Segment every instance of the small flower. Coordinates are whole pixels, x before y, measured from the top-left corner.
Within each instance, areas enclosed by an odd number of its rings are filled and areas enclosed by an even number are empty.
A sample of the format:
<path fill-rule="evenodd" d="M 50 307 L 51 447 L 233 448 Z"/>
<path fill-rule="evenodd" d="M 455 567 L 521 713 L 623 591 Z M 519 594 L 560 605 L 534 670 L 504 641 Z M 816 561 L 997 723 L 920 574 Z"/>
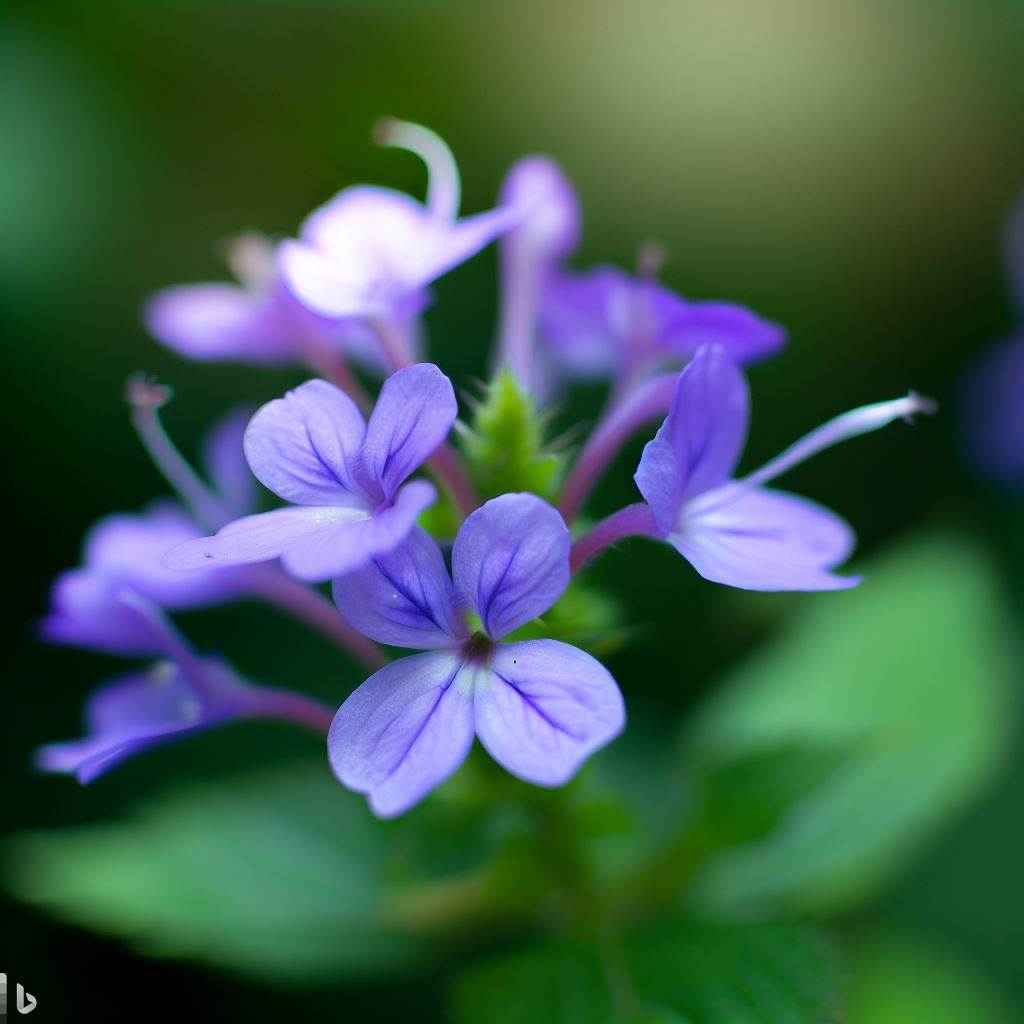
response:
<path fill-rule="evenodd" d="M 364 185 L 348 187 L 311 214 L 301 226 L 299 240 L 283 242 L 280 253 L 280 268 L 290 289 L 306 307 L 320 316 L 388 319 L 436 279 L 479 252 L 515 221 L 515 211 L 497 209 L 458 220 L 460 188 L 456 166 L 447 147 L 436 135 L 418 126 L 389 120 L 382 128 L 381 141 L 417 152 L 427 163 L 430 175 L 426 205 L 393 189 Z"/>
<path fill-rule="evenodd" d="M 41 626 L 44 638 L 52 642 L 69 643 L 127 657 L 158 657 L 161 661 L 100 686 L 86 704 L 86 737 L 47 745 L 37 751 L 36 763 L 41 770 L 74 775 L 86 784 L 127 758 L 148 749 L 233 720 L 256 717 L 289 720 L 314 729 L 325 729 L 330 715 L 325 707 L 297 693 L 254 685 L 242 679 L 220 658 L 199 658 L 155 604 L 101 574 L 78 571 L 64 575 L 55 588 L 54 609 Z"/>
<path fill-rule="evenodd" d="M 325 352 L 343 353 L 378 373 L 384 366 L 376 338 L 364 324 L 319 316 L 304 307 L 286 287 L 277 268 L 278 248 L 259 235 L 247 235 L 235 241 L 229 249 L 229 260 L 241 283 L 203 283 L 179 285 L 163 289 L 149 299 L 142 314 L 147 329 L 158 341 L 188 358 L 203 361 L 235 361 L 266 365 L 297 363 L 318 366 Z M 416 316 L 422 307 L 422 302 L 405 306 L 400 312 L 404 317 Z"/>
<path fill-rule="evenodd" d="M 444 441 L 458 412 L 451 381 L 433 364 L 418 364 L 396 372 L 385 382 L 368 424 L 347 394 L 323 380 L 312 380 L 262 407 L 251 420 L 244 439 L 245 456 L 255 476 L 291 506 L 229 522 L 214 536 L 178 545 L 164 559 L 168 569 L 186 570 L 256 563 L 281 557 L 287 571 L 304 580 L 321 581 L 351 570 L 398 545 L 409 533 L 418 515 L 436 499 L 436 489 L 427 481 L 404 482 Z"/>
<path fill-rule="evenodd" d="M 126 759 L 146 750 L 205 730 L 245 714 L 247 689 L 223 663 L 211 661 L 204 666 L 204 685 L 201 694 L 181 665 L 165 660 L 115 679 L 96 690 L 85 705 L 85 738 L 44 745 L 36 754 L 36 764 L 42 771 L 75 775 L 80 783 L 87 784 Z"/>
<path fill-rule="evenodd" d="M 494 759 L 519 778 L 543 786 L 556 787 L 568 781 L 591 753 L 611 741 L 624 727 L 624 704 L 614 680 L 598 661 L 575 647 L 549 639 L 499 644 L 506 635 L 548 610 L 564 592 L 569 580 L 569 533 L 559 514 L 544 501 L 530 494 L 507 494 L 489 501 L 466 519 L 453 545 L 451 577 L 435 541 L 417 529 L 401 547 L 334 582 L 335 602 L 352 626 L 378 642 L 428 651 L 395 661 L 369 678 L 341 705 L 327 738 L 330 761 L 337 776 L 349 788 L 368 795 L 372 810 L 383 818 L 405 812 L 459 767 L 477 736 Z M 480 617 L 481 630 L 472 633 L 466 621 L 469 614 Z"/>
<path fill-rule="evenodd" d="M 749 393 L 746 381 L 722 346 L 704 346 L 681 374 L 669 413 L 654 439 L 645 446 L 635 479 L 653 518 L 650 531 L 665 538 L 708 580 L 750 590 L 835 590 L 857 585 L 859 577 L 837 575 L 832 571 L 849 557 L 856 540 L 850 527 L 832 512 L 804 498 L 763 487 L 767 482 L 817 452 L 840 441 L 881 427 L 895 419 L 933 410 L 933 402 L 916 396 L 864 407 L 840 416 L 817 429 L 760 469 L 740 480 L 732 479 L 745 442 L 749 417 Z M 638 521 L 637 532 L 647 532 Z"/>
<path fill-rule="evenodd" d="M 785 343 L 785 331 L 741 306 L 723 302 L 688 301 L 653 280 L 648 272 L 634 277 L 617 268 L 605 266 L 581 273 L 564 271 L 552 276 L 542 294 L 539 318 L 541 334 L 559 367 L 571 376 L 583 379 L 637 377 L 666 364 L 676 366 L 689 360 L 702 344 L 721 344 L 734 361 L 743 364 L 759 361 L 777 353 Z"/>

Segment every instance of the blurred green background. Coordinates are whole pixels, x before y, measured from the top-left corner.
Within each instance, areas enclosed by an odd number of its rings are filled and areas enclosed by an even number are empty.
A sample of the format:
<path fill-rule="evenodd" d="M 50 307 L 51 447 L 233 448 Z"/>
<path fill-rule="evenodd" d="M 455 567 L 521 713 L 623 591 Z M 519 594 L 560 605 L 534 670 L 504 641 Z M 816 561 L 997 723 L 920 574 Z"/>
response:
<path fill-rule="evenodd" d="M 518 155 L 541 150 L 558 158 L 580 189 L 587 222 L 580 262 L 633 263 L 639 243 L 652 238 L 668 245 L 665 281 L 689 296 L 742 301 L 792 332 L 784 357 L 753 371 L 752 466 L 834 412 L 917 388 L 944 403 L 939 420 L 852 444 L 799 469 L 786 484 L 838 510 L 856 526 L 865 558 L 935 524 L 973 534 L 1000 568 L 1010 615 L 1021 615 L 1024 519 L 1015 500 L 978 485 L 958 456 L 955 390 L 965 364 L 1011 324 L 998 248 L 1002 219 L 1024 181 L 1024 4 L 1007 0 L 521 0 L 517 3 L 354 0 L 38 3 L 7 0 L 2 15 L 3 96 L 0 173 L 0 274 L 5 360 L 8 505 L 7 710 L 0 718 L 5 831 L 112 819 L 174 781 L 269 764 L 312 751 L 307 738 L 253 724 L 148 755 L 89 788 L 30 774 L 29 752 L 42 741 L 76 735 L 82 696 L 119 667 L 100 658 L 40 647 L 29 638 L 54 573 L 76 562 L 81 534 L 102 513 L 139 506 L 163 488 L 135 443 L 119 396 L 125 376 L 143 368 L 176 388 L 166 422 L 187 451 L 226 405 L 269 399 L 301 378 L 292 373 L 187 364 L 145 337 L 137 315 L 144 296 L 164 284 L 224 277 L 219 244 L 244 228 L 290 233 L 304 214 L 344 184 L 368 179 L 420 193 L 424 174 L 413 158 L 373 147 L 369 128 L 384 113 L 426 123 L 447 139 L 460 162 L 467 211 L 492 204 L 502 173 Z M 979 802 L 851 923 L 852 930 L 885 928 L 890 945 L 865 951 L 862 1002 L 911 986 L 915 970 L 883 949 L 909 949 L 957 986 L 1024 1006 L 1024 919 L 1019 878 L 1024 856 L 1024 774 L 1016 758 Z M 437 977 L 285 994 L 188 965 L 149 960 L 16 905 L 2 904 L 0 969 L 37 993 L 42 1020 L 115 1020 L 155 989 L 170 1012 L 234 1019 L 436 1021 L 442 996 Z M 708 586 L 652 545 L 638 545 L 598 567 L 638 628 L 633 643 L 608 660 L 637 722 L 678 716 L 778 623 L 821 598 L 748 595 Z M 302 686 L 336 704 L 360 679 L 320 642 L 262 609 L 234 608 L 189 616 L 188 632 L 259 679 Z M 494 307 L 494 254 L 489 252 L 441 281 L 427 318 L 432 356 L 463 388 L 487 371 Z M 594 499 L 603 512 L 630 498 L 639 438 Z M 563 414 L 593 416 L 601 396 L 580 391 Z M 864 1024 L 914 1023 L 896 1009 L 864 1011 Z"/>

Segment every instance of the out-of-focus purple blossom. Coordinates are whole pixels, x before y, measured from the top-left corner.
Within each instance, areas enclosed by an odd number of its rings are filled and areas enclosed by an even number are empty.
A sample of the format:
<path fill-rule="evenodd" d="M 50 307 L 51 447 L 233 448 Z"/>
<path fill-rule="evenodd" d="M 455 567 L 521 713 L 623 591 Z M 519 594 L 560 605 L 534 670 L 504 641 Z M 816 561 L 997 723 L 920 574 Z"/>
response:
<path fill-rule="evenodd" d="M 300 227 L 299 239 L 281 244 L 280 265 L 285 282 L 301 303 L 314 313 L 329 318 L 359 318 L 372 321 L 390 321 L 409 301 L 415 302 L 429 284 L 481 250 L 515 222 L 516 211 L 500 208 L 459 220 L 460 185 L 456 165 L 447 147 L 432 131 L 402 122 L 384 122 L 380 141 L 416 152 L 426 161 L 430 175 L 426 204 L 393 189 L 367 185 L 349 186 L 311 214 Z"/>
<path fill-rule="evenodd" d="M 561 168 L 548 157 L 537 155 L 517 160 L 502 183 L 499 199 L 501 206 L 517 211 L 519 215 L 516 225 L 503 236 L 500 246 L 501 270 L 501 313 L 499 357 L 535 394 L 547 390 L 543 369 L 535 366 L 536 357 L 535 344 L 539 297 L 549 278 L 578 247 L 581 234 L 581 213 L 576 193 Z"/>
<path fill-rule="evenodd" d="M 43 746 L 37 753 L 36 763 L 43 771 L 74 774 L 83 785 L 136 753 L 232 720 L 261 717 L 289 720 L 313 729 L 326 730 L 331 714 L 321 705 L 301 695 L 245 682 L 221 658 L 199 658 L 156 606 L 129 589 L 99 575 L 81 572 L 67 574 L 57 585 L 54 609 L 41 626 L 45 637 L 55 642 L 66 642 L 129 657 L 158 657 L 166 659 L 100 686 L 86 704 L 85 738 Z"/>
<path fill-rule="evenodd" d="M 614 738 L 624 725 L 623 701 L 613 678 L 595 659 L 575 647 L 549 639 L 499 644 L 506 635 L 545 612 L 563 593 L 569 581 L 569 533 L 559 514 L 542 500 L 530 494 L 507 494 L 489 501 L 466 519 L 453 545 L 451 577 L 435 541 L 417 528 L 401 546 L 334 582 L 337 606 L 352 626 L 379 642 L 426 651 L 394 662 L 372 676 L 345 701 L 336 716 L 328 737 L 329 758 L 336 775 L 347 787 L 368 795 L 372 810 L 383 818 L 405 812 L 459 767 L 477 736 L 494 759 L 519 778 L 545 787 L 567 783 L 590 754 Z M 471 631 L 469 616 L 478 618 L 478 632 Z"/>
<path fill-rule="evenodd" d="M 320 316 L 303 306 L 285 286 L 278 269 L 278 249 L 259 235 L 245 235 L 232 245 L 229 259 L 239 278 L 239 285 L 225 282 L 177 285 L 163 289 L 149 299 L 142 314 L 147 329 L 157 340 L 188 358 L 203 361 L 233 361 L 267 365 L 294 363 L 319 367 L 334 354 L 348 356 L 374 372 L 383 372 L 384 362 L 377 338 L 365 323 Z M 401 321 L 408 321 L 420 313 L 426 297 L 421 294 L 395 311 Z"/>
<path fill-rule="evenodd" d="M 643 274 L 634 277 L 617 268 L 604 266 L 585 272 L 561 272 L 551 276 L 542 293 L 539 318 L 541 335 L 563 373 L 581 379 L 614 378 L 631 382 L 659 367 L 677 366 L 688 361 L 703 344 L 719 344 L 736 363 L 747 364 L 775 355 L 786 342 L 785 330 L 732 303 L 687 300 Z"/>
<path fill-rule="evenodd" d="M 391 550 L 407 536 L 419 514 L 436 499 L 436 489 L 427 481 L 404 482 L 444 441 L 458 412 L 451 381 L 433 364 L 418 364 L 396 372 L 385 382 L 368 424 L 347 394 L 323 380 L 312 380 L 258 410 L 245 433 L 244 449 L 250 468 L 262 483 L 291 505 L 284 508 L 236 520 L 221 528 L 215 536 L 185 543 L 171 550 L 163 563 L 171 570 L 200 570 L 249 564 L 280 558 L 290 573 L 304 580 L 321 581 L 359 567 L 374 556 Z"/>
<path fill-rule="evenodd" d="M 140 513 L 116 513 L 98 521 L 86 536 L 81 567 L 59 576 L 52 593 L 51 610 L 44 624 L 44 635 L 52 641 L 76 643 L 90 604 L 90 595 L 130 591 L 170 611 L 202 607 L 233 599 L 256 588 L 257 578 L 249 567 L 220 572 L 209 570 L 185 575 L 166 568 L 162 561 L 169 550 L 185 542 L 203 537 L 205 532 L 194 512 L 178 501 L 165 499 L 154 502 Z M 253 511 L 257 503 L 256 485 L 243 456 L 242 439 L 250 411 L 238 410 L 223 418 L 209 433 L 203 444 L 203 463 L 212 486 L 204 506 L 214 510 L 217 522 L 225 522 Z M 123 616 L 112 613 L 110 629 Z"/>
<path fill-rule="evenodd" d="M 964 439 L 968 457 L 978 472 L 994 483 L 1012 490 L 1024 490 L 1024 195 L 1017 202 L 1008 219 L 1004 236 L 1004 250 L 1008 284 L 1022 327 L 1011 336 L 985 349 L 965 375 L 962 391 L 962 416 Z"/>
<path fill-rule="evenodd" d="M 114 679 L 97 689 L 87 702 L 85 712 L 85 736 L 80 739 L 48 744 L 37 751 L 36 764 L 43 771 L 75 775 L 81 784 L 88 783 L 129 757 L 146 750 L 246 715 L 248 688 L 221 663 L 204 664 L 204 683 L 201 693 L 178 663 L 164 661 Z"/>
<path fill-rule="evenodd" d="M 964 433 L 968 456 L 978 471 L 992 482 L 1013 490 L 1024 489 L 1024 335 L 1001 342 L 986 349 L 970 369 L 964 380 L 963 393 Z"/>

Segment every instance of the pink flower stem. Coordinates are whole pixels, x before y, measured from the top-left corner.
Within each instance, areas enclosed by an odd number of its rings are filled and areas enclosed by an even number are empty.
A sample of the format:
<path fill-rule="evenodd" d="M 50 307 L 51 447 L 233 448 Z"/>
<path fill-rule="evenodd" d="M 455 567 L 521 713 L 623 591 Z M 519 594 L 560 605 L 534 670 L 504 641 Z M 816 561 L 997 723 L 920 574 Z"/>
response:
<path fill-rule="evenodd" d="M 258 687 L 249 695 L 247 705 L 248 714 L 253 717 L 288 721 L 305 727 L 318 734 L 328 734 L 335 713 L 331 708 L 319 701 L 296 692 L 283 689 L 267 687 Z"/>
<path fill-rule="evenodd" d="M 567 524 L 571 524 L 601 476 L 632 434 L 644 424 L 667 413 L 678 378 L 678 374 L 665 374 L 645 382 L 620 401 L 611 405 L 589 437 L 567 478 L 562 491 L 558 507 Z"/>
<path fill-rule="evenodd" d="M 613 544 L 628 537 L 635 536 L 661 537 L 662 533 L 654 519 L 651 509 L 644 503 L 636 503 L 622 508 L 602 520 L 572 546 L 570 557 L 570 569 L 573 574 Z"/>

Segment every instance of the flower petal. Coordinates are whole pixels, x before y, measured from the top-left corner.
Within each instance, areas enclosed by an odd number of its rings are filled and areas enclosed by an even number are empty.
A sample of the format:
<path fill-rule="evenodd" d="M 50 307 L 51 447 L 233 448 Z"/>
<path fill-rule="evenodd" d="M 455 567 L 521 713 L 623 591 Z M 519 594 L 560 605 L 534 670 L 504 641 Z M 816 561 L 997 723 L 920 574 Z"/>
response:
<path fill-rule="evenodd" d="M 432 652 L 399 659 L 374 674 L 348 697 L 336 714 L 327 740 L 330 765 L 341 782 L 351 789 L 368 795 L 373 812 L 384 819 L 403 813 L 456 770 L 468 754 L 473 738 L 472 674 L 459 654 Z"/>
<path fill-rule="evenodd" d="M 498 208 L 458 220 L 453 224 L 445 224 L 434 221 L 433 237 L 429 246 L 422 246 L 410 262 L 409 281 L 412 286 L 423 288 L 455 267 L 469 259 L 518 222 L 521 215 L 520 211 L 508 208 Z"/>
<path fill-rule="evenodd" d="M 454 589 L 438 544 L 422 529 L 414 528 L 407 538 L 390 552 L 377 556 L 361 568 L 335 579 L 333 587 L 334 598 L 340 612 L 352 627 L 375 641 L 401 647 L 424 649 L 451 646 L 457 637 L 465 634 L 454 608 Z"/>
<path fill-rule="evenodd" d="M 668 539 L 705 579 L 743 589 L 766 591 L 798 590 L 811 591 L 843 589 L 857 585 L 861 578 L 835 575 L 830 571 L 848 558 L 856 542 L 851 528 L 838 515 L 804 498 L 765 488 L 746 488 L 742 484 L 732 483 L 705 494 L 686 508 L 680 530 Z"/>
<path fill-rule="evenodd" d="M 339 527 L 336 533 L 316 534 L 283 552 L 281 561 L 291 574 L 306 581 L 319 582 L 351 572 L 367 564 L 371 558 L 392 550 L 408 536 L 421 512 L 435 501 L 437 492 L 433 485 L 425 481 L 413 481 L 399 491 L 392 505 L 378 509 L 370 517 L 353 520 Z"/>
<path fill-rule="evenodd" d="M 170 550 L 184 543 L 200 539 L 203 533 L 181 506 L 172 501 L 155 502 L 140 514 L 117 514 L 106 517 L 95 524 L 86 537 L 84 555 L 85 565 L 123 583 L 161 607 L 171 610 L 203 607 L 235 596 L 246 590 L 250 581 L 246 570 L 240 569 L 182 574 L 166 567 L 163 560 Z"/>
<path fill-rule="evenodd" d="M 226 689 L 204 705 L 183 672 L 170 662 L 153 665 L 149 670 L 116 679 L 97 690 L 88 701 L 86 708 L 87 735 L 82 739 L 46 745 L 37 752 L 36 761 L 41 770 L 76 775 L 80 783 L 87 783 L 136 753 L 211 726 L 229 716 L 236 694 L 225 677 L 222 684 Z M 211 683 L 218 678 L 211 674 Z"/>
<path fill-rule="evenodd" d="M 362 454 L 364 468 L 380 485 L 384 498 L 389 500 L 402 482 L 424 462 L 445 439 L 457 415 L 458 408 L 451 382 L 434 364 L 424 363 L 401 369 L 385 381 L 367 426 Z"/>
<path fill-rule="evenodd" d="M 245 455 L 253 472 L 263 484 L 287 501 L 306 505 L 353 504 L 353 496 L 362 497 L 358 474 L 358 459 L 365 432 L 365 422 L 353 401 L 337 387 L 323 380 L 311 380 L 260 408 L 252 419 L 244 437 Z"/>
<path fill-rule="evenodd" d="M 477 681 L 474 712 L 477 735 L 492 757 L 516 776 L 538 785 L 557 786 L 569 781 L 590 754 L 620 734 L 625 722 L 623 699 L 613 678 L 598 661 L 575 647 L 550 639 L 500 645 L 494 650 L 489 673 Z"/>
<path fill-rule="evenodd" d="M 682 506 L 687 500 L 726 481 L 735 469 L 745 441 L 749 417 L 749 393 L 745 378 L 721 346 L 704 346 L 681 374 L 668 415 L 654 439 L 645 446 L 634 480 L 666 534 L 674 529 Z"/>
<path fill-rule="evenodd" d="M 296 333 L 281 305 L 280 295 L 273 289 L 259 296 L 237 286 L 225 283 L 204 283 L 171 287 L 160 291 L 149 300 L 142 314 L 148 331 L 163 344 L 192 359 L 217 361 L 222 360 L 238 360 L 255 363 L 278 364 L 295 358 L 297 346 Z"/>
<path fill-rule="evenodd" d="M 460 603 L 479 614 L 489 637 L 497 640 L 548 610 L 561 596 L 569 582 L 570 535 L 562 517 L 547 503 L 534 494 L 504 494 L 487 502 L 469 516 L 461 528 L 453 546 L 452 559 L 453 575 Z"/>
<path fill-rule="evenodd" d="M 39 624 L 39 632 L 42 639 L 50 643 L 80 647 L 112 654 L 136 657 L 162 656 L 167 653 L 166 633 L 159 627 L 159 612 L 122 582 L 109 574 L 88 569 L 77 569 L 60 574 L 52 587 L 49 611 Z"/>
<path fill-rule="evenodd" d="M 243 446 L 244 436 L 254 411 L 249 405 L 235 409 L 216 422 L 203 440 L 202 451 L 202 460 L 208 475 L 225 509 L 226 519 L 234 519 L 253 512 L 257 506 L 258 496 L 256 482 L 245 457 Z"/>
<path fill-rule="evenodd" d="M 777 353 L 786 343 L 786 332 L 782 327 L 761 318 L 743 306 L 724 302 L 700 301 L 686 303 L 686 308 L 666 325 L 660 344 L 666 349 L 687 360 L 704 344 L 717 344 L 723 347 L 732 361 L 741 365 L 761 360 Z"/>
<path fill-rule="evenodd" d="M 362 509 L 330 506 L 326 507 L 289 507 L 236 520 L 221 529 L 216 535 L 178 545 L 165 556 L 163 565 L 177 571 L 213 568 L 262 562 L 302 550 L 306 553 L 300 560 L 304 570 L 295 572 L 306 580 L 325 580 L 338 572 L 336 555 L 332 558 L 332 547 L 348 548 L 346 531 L 368 519 L 371 514 Z"/>

